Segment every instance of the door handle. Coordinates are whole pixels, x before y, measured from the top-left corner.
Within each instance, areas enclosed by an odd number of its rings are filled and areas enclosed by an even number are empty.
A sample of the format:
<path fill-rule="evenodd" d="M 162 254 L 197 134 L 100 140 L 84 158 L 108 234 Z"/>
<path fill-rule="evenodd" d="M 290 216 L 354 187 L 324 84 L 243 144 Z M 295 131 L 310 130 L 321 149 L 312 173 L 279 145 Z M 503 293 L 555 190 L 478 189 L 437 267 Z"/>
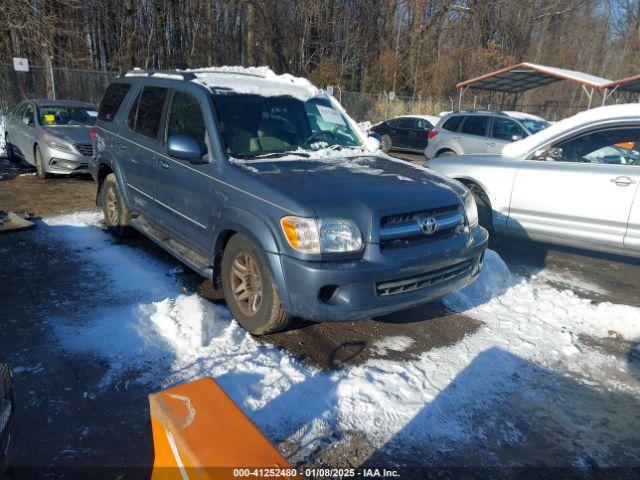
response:
<path fill-rule="evenodd" d="M 457 140 L 461 140 L 462 137 L 460 136 L 454 136 L 454 139 Z"/>
<path fill-rule="evenodd" d="M 487 142 L 486 141 L 487 146 L 493 146 L 491 147 L 498 145 L 495 142 L 491 141 Z"/>
<path fill-rule="evenodd" d="M 624 176 L 620 176 L 615 178 L 611 179 L 611 182 L 615 183 L 618 186 L 628 186 L 636 183 L 636 181 L 631 179 L 630 177 Z"/>
<path fill-rule="evenodd" d="M 168 169 L 169 167 L 169 163 L 164 160 L 160 159 L 159 158 L 158 163 L 162 169 Z"/>

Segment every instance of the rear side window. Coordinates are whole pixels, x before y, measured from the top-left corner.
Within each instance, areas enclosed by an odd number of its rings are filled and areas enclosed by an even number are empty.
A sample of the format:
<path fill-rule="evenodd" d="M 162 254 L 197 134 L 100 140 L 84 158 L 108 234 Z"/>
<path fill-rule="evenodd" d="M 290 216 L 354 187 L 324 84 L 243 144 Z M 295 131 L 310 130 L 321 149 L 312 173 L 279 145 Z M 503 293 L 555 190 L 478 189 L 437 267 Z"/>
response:
<path fill-rule="evenodd" d="M 144 136 L 154 139 L 158 138 L 159 131 L 164 103 L 168 92 L 167 88 L 157 87 L 144 87 L 133 105 L 128 117 L 128 124 L 134 131 Z"/>
<path fill-rule="evenodd" d="M 464 117 L 462 116 L 453 116 L 446 120 L 442 126 L 443 129 L 454 132 L 457 131 Z"/>
<path fill-rule="evenodd" d="M 400 118 L 402 119 L 398 119 L 398 127 L 401 128 L 405 128 L 409 129 L 414 128 L 414 124 L 415 124 L 414 120 L 409 118 Z"/>
<path fill-rule="evenodd" d="M 494 118 L 493 123 L 491 137 L 502 140 L 513 141 L 514 136 L 518 136 L 523 138 L 526 136 L 523 131 L 522 128 L 513 121 L 508 119 Z"/>
<path fill-rule="evenodd" d="M 485 136 L 486 134 L 488 123 L 489 118 L 485 116 L 475 115 L 467 116 L 461 128 L 460 132 L 465 134 L 481 136 Z"/>
<path fill-rule="evenodd" d="M 103 97 L 99 107 L 98 119 L 105 121 L 112 121 L 117 113 L 120 106 L 131 86 L 129 83 L 111 83 L 107 89 Z"/>

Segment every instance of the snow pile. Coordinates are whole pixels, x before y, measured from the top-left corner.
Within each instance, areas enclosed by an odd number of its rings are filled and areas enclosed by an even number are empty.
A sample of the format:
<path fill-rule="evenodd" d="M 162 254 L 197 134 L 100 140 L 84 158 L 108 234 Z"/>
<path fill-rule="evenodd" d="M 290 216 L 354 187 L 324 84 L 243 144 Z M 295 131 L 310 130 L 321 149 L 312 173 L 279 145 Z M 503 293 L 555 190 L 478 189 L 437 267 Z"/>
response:
<path fill-rule="evenodd" d="M 640 308 L 604 303 L 596 305 L 567 290 L 562 291 L 514 277 L 496 253 L 487 251 L 484 270 L 475 283 L 444 300 L 449 307 L 482 321 L 482 327 L 454 345 L 425 351 L 412 360 L 369 359 L 365 364 L 328 372 L 321 371 L 246 333 L 222 306 L 214 305 L 194 295 L 184 295 L 176 281 L 166 275 L 168 268 L 131 248 L 112 243 L 110 237 L 95 227 L 98 219 L 95 214 L 75 214 L 46 221 L 51 225 L 76 227 L 55 229 L 55 239 L 69 243 L 76 253 L 91 245 L 85 259 L 108 276 L 105 289 L 122 293 L 118 306 L 88 312 L 81 327 L 77 319 L 51 318 L 64 345 L 70 352 L 89 352 L 109 360 L 109 370 L 102 383 L 105 388 L 125 373 L 136 373 L 139 380 L 158 387 L 207 375 L 214 377 L 249 416 L 276 443 L 287 439 L 299 445 L 302 457 L 350 431 L 363 431 L 376 448 L 393 439 L 416 446 L 457 442 L 485 444 L 489 435 L 482 425 L 492 425 L 502 443 L 516 444 L 526 436 L 512 420 L 505 419 L 504 408 L 512 408 L 507 400 L 517 393 L 530 399 L 540 409 L 556 412 L 558 402 L 567 402 L 564 393 L 545 394 L 549 382 L 539 369 L 564 375 L 570 374 L 584 384 L 610 391 L 624 391 L 637 397 L 640 393 L 640 383 L 628 375 L 626 362 L 581 344 L 581 335 L 640 339 Z M 391 337 L 378 341 L 373 347 L 379 354 L 407 350 L 414 342 L 406 337 Z M 565 416 L 555 420 L 561 430 L 575 428 L 572 419 Z"/>
<path fill-rule="evenodd" d="M 566 118 L 535 134 L 529 136 L 524 139 L 505 145 L 502 151 L 503 156 L 511 158 L 518 158 L 537 148 L 542 147 L 545 143 L 562 134 L 567 133 L 595 122 L 603 121 L 613 119 L 630 119 L 637 120 L 640 115 L 640 104 L 627 104 L 604 106 L 581 112 L 571 117 Z"/>
<path fill-rule="evenodd" d="M 5 123 L 6 119 L 4 115 L 0 115 L 0 155 L 6 155 L 5 136 Z"/>

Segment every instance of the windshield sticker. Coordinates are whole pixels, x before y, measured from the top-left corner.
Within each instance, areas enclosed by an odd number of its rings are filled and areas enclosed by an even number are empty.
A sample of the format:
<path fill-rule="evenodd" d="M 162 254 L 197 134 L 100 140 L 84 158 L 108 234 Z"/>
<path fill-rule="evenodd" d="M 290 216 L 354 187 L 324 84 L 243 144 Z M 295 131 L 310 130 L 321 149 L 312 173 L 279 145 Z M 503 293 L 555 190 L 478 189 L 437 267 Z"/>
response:
<path fill-rule="evenodd" d="M 55 121 L 55 115 L 51 114 L 46 114 L 45 113 L 44 118 L 45 123 L 54 123 Z"/>
<path fill-rule="evenodd" d="M 97 111 L 93 110 L 89 110 L 86 112 L 88 116 L 93 117 L 97 117 L 98 113 Z"/>
<path fill-rule="evenodd" d="M 344 120 L 340 114 L 337 110 L 332 108 L 323 106 L 321 105 L 317 105 L 317 108 L 323 120 L 327 122 L 339 125 L 346 126 L 346 124 Z"/>

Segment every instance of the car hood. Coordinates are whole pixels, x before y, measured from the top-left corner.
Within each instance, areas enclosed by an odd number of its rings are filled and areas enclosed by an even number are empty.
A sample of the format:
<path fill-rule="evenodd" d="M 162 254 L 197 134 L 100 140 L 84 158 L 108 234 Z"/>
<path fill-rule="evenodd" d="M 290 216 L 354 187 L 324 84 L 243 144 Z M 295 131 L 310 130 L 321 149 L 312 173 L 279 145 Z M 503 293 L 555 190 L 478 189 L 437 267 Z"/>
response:
<path fill-rule="evenodd" d="M 87 144 L 91 143 L 90 133 L 91 127 L 89 126 L 74 125 L 72 126 L 50 126 L 42 128 L 43 132 L 67 142 L 74 144 L 76 143 Z"/>
<path fill-rule="evenodd" d="M 357 221 L 361 229 L 368 231 L 372 217 L 404 212 L 411 212 L 458 203 L 465 190 L 461 184 L 428 169 L 403 161 L 381 156 L 358 156 L 360 157 L 317 158 L 286 160 L 264 160 L 234 161 L 235 164 L 259 177 L 261 181 L 282 193 L 295 198 L 315 211 L 319 217 L 334 217 L 351 218 Z"/>

